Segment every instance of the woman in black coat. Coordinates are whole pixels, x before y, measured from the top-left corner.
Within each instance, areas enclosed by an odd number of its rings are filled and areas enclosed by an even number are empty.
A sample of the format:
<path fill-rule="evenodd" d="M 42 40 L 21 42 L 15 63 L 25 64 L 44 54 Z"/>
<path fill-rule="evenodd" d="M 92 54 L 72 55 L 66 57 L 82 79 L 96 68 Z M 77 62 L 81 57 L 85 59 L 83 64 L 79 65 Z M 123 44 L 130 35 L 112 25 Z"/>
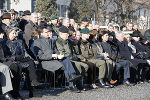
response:
<path fill-rule="evenodd" d="M 37 86 L 41 84 L 37 81 L 37 76 L 35 70 L 35 66 L 34 62 L 31 58 L 26 51 L 23 43 L 22 40 L 16 39 L 17 33 L 15 29 L 15 28 L 10 27 L 9 29 L 8 27 L 7 34 L 6 32 L 8 40 L 6 42 L 7 52 L 5 56 L 10 58 L 12 59 L 20 65 L 21 65 L 23 69 L 27 69 L 28 74 L 31 86 Z"/>

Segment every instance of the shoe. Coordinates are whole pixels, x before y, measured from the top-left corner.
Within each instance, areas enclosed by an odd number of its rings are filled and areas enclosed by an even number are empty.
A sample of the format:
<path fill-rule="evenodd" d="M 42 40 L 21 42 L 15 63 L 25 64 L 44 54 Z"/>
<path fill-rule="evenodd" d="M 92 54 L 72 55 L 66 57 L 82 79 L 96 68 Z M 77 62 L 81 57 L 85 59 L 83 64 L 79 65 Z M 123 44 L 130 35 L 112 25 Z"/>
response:
<path fill-rule="evenodd" d="M 110 83 L 111 84 L 113 85 L 117 83 L 117 80 L 111 80 Z"/>
<path fill-rule="evenodd" d="M 111 87 L 106 85 L 102 79 L 100 79 L 99 83 L 100 81 L 99 86 L 102 88 L 111 88 Z"/>
<path fill-rule="evenodd" d="M 90 87 L 94 89 L 98 89 L 98 86 L 96 84 L 92 84 Z"/>
<path fill-rule="evenodd" d="M 4 93 L 4 98 L 7 100 L 18 100 L 14 98 L 8 93 L 6 93 L 5 95 Z"/>
<path fill-rule="evenodd" d="M 148 83 L 150 83 L 150 80 L 147 80 Z"/>
<path fill-rule="evenodd" d="M 70 79 L 68 80 L 71 82 L 75 81 L 81 78 L 83 76 L 79 75 L 72 75 Z"/>
<path fill-rule="evenodd" d="M 74 86 L 69 88 L 71 92 L 80 93 L 81 93 L 81 90 L 77 89 L 77 88 L 78 87 Z"/>
<path fill-rule="evenodd" d="M 43 85 L 43 84 L 38 82 L 37 80 L 34 80 L 31 82 L 31 86 L 35 87 Z"/>
<path fill-rule="evenodd" d="M 104 79 L 100 79 L 99 81 L 102 86 L 106 85 L 104 84 L 106 83 L 102 80 Z"/>
<path fill-rule="evenodd" d="M 127 86 L 134 86 L 135 84 L 130 83 L 128 80 L 126 82 L 125 80 L 123 84 Z"/>
<path fill-rule="evenodd" d="M 113 89 L 114 85 L 111 85 L 109 82 L 105 82 L 105 85 L 110 86 L 111 89 L 112 87 Z"/>

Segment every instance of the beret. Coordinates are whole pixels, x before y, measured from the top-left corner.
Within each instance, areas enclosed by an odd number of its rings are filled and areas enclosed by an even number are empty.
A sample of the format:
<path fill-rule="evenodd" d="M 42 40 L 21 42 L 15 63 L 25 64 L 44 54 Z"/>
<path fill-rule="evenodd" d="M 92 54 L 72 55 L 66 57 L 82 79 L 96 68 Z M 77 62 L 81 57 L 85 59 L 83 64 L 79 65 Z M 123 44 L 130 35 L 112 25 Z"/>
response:
<path fill-rule="evenodd" d="M 24 17 L 26 15 L 31 15 L 31 12 L 28 10 L 24 11 L 24 15 L 23 13 Z"/>
<path fill-rule="evenodd" d="M 59 18 L 57 16 L 53 16 L 53 18 L 52 16 L 50 20 L 54 20 Z"/>
<path fill-rule="evenodd" d="M 88 34 L 90 32 L 88 28 L 83 28 L 85 29 L 81 29 L 80 32 L 80 33 L 84 34 Z"/>
<path fill-rule="evenodd" d="M 80 21 L 86 22 L 90 21 L 85 17 Z"/>
<path fill-rule="evenodd" d="M 64 33 L 68 33 L 69 29 L 65 26 L 61 26 L 59 29 L 60 32 Z"/>

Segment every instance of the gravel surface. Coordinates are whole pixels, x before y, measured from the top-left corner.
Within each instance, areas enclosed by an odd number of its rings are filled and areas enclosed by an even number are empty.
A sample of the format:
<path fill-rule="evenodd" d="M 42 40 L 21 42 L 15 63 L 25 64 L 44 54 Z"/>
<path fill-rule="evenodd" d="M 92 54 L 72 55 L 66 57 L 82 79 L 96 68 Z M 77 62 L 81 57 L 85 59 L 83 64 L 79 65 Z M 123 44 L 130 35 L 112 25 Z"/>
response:
<path fill-rule="evenodd" d="M 143 84 L 138 84 L 134 86 L 130 87 L 122 85 L 120 85 L 114 88 L 104 89 L 106 88 L 100 88 L 87 91 L 82 91 L 82 93 L 75 93 L 71 92 L 68 90 L 57 90 L 53 91 L 49 89 L 39 90 L 37 90 L 37 94 L 38 93 L 43 96 L 41 97 L 34 97 L 26 100 L 150 100 L 150 83 L 145 83 Z M 25 97 L 26 96 L 28 95 L 27 91 L 22 91 L 21 95 L 22 93 Z"/>

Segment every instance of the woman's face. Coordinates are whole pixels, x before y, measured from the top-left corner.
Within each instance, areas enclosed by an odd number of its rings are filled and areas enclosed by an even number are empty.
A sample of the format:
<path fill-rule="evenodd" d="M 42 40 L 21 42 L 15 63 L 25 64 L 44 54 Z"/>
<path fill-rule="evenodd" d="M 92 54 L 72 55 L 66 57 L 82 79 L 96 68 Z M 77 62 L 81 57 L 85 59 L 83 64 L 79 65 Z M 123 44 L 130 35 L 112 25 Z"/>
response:
<path fill-rule="evenodd" d="M 10 40 L 14 40 L 16 36 L 16 31 L 14 30 L 9 33 L 9 38 Z"/>
<path fill-rule="evenodd" d="M 129 35 L 125 35 L 125 40 L 128 42 L 132 41 L 131 40 L 131 36 Z"/>

